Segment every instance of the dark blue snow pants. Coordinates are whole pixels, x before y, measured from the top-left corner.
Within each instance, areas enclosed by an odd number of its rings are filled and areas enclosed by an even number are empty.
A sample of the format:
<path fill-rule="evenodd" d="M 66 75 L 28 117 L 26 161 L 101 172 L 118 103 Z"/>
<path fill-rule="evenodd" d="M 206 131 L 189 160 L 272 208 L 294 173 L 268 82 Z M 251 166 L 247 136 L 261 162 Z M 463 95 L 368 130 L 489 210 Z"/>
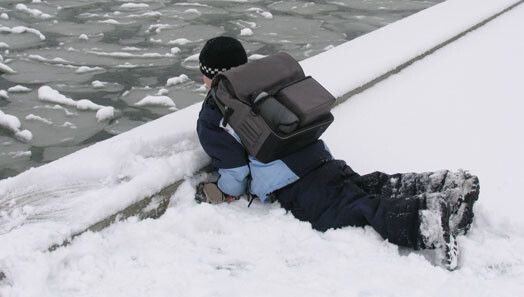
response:
<path fill-rule="evenodd" d="M 408 197 L 394 198 L 368 193 L 359 186 L 360 175 L 354 172 L 343 160 L 331 160 L 306 175 L 296 182 L 276 192 L 276 197 L 283 207 L 290 212 L 297 218 L 304 221 L 309 221 L 314 229 L 321 231 L 348 226 L 361 226 L 370 225 L 384 238 L 395 244 L 416 249 L 420 247 L 419 220 L 420 199 Z"/>

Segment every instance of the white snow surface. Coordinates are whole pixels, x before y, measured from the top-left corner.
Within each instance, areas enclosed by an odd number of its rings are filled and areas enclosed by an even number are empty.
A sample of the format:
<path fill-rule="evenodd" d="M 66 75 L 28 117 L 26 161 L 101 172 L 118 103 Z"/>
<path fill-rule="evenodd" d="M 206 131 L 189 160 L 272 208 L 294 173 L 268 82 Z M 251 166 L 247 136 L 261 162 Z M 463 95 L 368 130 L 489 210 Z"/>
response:
<path fill-rule="evenodd" d="M 93 111 L 98 111 L 95 115 L 98 121 L 103 121 L 108 120 L 114 117 L 114 107 L 109 106 L 105 106 L 97 104 L 87 99 L 82 99 L 77 101 L 73 99 L 67 97 L 55 90 L 48 86 L 43 86 L 38 89 L 38 99 L 45 102 L 55 103 L 74 107 L 79 110 L 86 111 L 90 110 Z"/>
<path fill-rule="evenodd" d="M 194 187 L 202 178 L 191 176 L 209 161 L 196 138 L 195 127 L 200 104 L 196 104 L 38 168 L 0 182 L 0 269 L 6 276 L 0 283 L 0 296 L 381 296 L 520 296 L 524 288 L 524 217 L 520 216 L 524 203 L 521 187 L 524 178 L 524 140 L 521 135 L 524 85 L 520 83 L 524 70 L 524 38 L 521 32 L 524 22 L 524 5 L 520 6 L 333 109 L 336 121 L 323 136 L 334 155 L 362 174 L 378 170 L 387 172 L 428 171 L 464 168 L 479 176 L 481 183 L 481 196 L 475 208 L 475 221 L 469 234 L 458 238 L 461 251 L 458 271 L 450 272 L 433 265 L 432 253 L 401 249 L 383 240 L 370 228 L 346 228 L 320 233 L 281 209 L 277 203 L 267 206 L 255 202 L 249 209 L 245 200 L 219 205 L 196 204 L 193 199 Z M 334 95 L 339 96 L 411 58 L 517 1 L 450 0 L 427 10 L 302 62 L 307 73 L 320 80 Z M 100 232 L 88 232 L 74 239 L 70 245 L 48 253 L 49 246 L 184 177 L 185 181 L 171 199 L 170 206 L 161 218 L 139 221 L 135 218 L 119 222 Z M 388 45 L 392 53 L 374 61 Z M 68 101 L 67 97 L 54 93 L 53 98 Z M 440 26 L 425 27 L 437 19 Z"/>

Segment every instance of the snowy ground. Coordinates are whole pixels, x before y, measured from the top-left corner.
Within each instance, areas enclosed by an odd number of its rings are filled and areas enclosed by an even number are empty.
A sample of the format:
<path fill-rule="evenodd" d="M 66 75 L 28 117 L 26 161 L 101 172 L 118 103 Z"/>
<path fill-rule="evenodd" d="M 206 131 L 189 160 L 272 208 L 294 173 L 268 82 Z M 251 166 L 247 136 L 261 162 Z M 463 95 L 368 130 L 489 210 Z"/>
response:
<path fill-rule="evenodd" d="M 248 209 L 244 200 L 218 206 L 197 205 L 193 200 L 195 178 L 186 180 L 172 198 L 167 212 L 160 219 L 139 221 L 132 218 L 96 233 L 89 232 L 76 238 L 71 245 L 49 252 L 44 250 L 55 239 L 107 215 L 109 210 L 152 193 L 173 180 L 190 175 L 208 161 L 196 142 L 193 121 L 199 106 L 190 107 L 45 166 L 0 183 L 0 196 L 10 195 L 14 199 L 0 200 L 2 206 L 22 202 L 33 194 L 45 189 L 42 199 L 53 198 L 67 209 L 76 207 L 77 212 L 65 212 L 69 217 L 44 207 L 45 203 L 20 208 L 18 213 L 0 212 L 1 224 L 0 269 L 6 276 L 0 283 L 0 296 L 362 296 L 520 296 L 524 288 L 524 221 L 518 212 L 524 205 L 519 188 L 524 177 L 523 140 L 520 135 L 523 86 L 519 82 L 524 66 L 524 40 L 519 31 L 523 24 L 523 5 L 353 98 L 335 109 L 336 122 L 323 137 L 336 157 L 346 160 L 357 171 L 363 173 L 379 170 L 390 172 L 465 168 L 481 178 L 481 197 L 475 208 L 476 218 L 471 233 L 458 239 L 461 246 L 460 270 L 448 272 L 432 264 L 431 253 L 415 253 L 384 242 L 371 228 L 347 228 L 320 233 L 286 213 L 276 204 L 268 206 L 255 203 Z M 173 136 L 167 127 L 176 127 L 180 132 Z M 64 188 L 64 180 L 70 180 L 69 188 Z M 14 219 L 26 222 L 21 227 Z M 61 185 L 56 190 L 48 185 Z"/>

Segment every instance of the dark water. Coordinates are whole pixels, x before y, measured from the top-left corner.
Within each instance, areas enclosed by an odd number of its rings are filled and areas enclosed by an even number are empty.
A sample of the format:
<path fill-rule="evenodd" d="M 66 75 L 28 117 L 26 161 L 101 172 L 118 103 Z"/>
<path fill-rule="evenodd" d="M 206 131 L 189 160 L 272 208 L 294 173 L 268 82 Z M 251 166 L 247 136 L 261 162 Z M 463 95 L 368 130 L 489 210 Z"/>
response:
<path fill-rule="evenodd" d="M 205 93 L 196 58 L 205 40 L 218 35 L 229 35 L 240 39 L 250 55 L 266 55 L 279 51 L 286 51 L 299 60 L 309 57 L 438 3 L 443 0 L 420 1 L 416 0 L 344 0 L 322 1 L 191 1 L 185 2 L 161 0 L 128 1 L 106 0 L 61 0 L 38 3 L 0 0 L 0 61 L 17 73 L 0 73 L 0 91 L 20 85 L 30 89 L 23 92 L 11 89 L 5 98 L 0 95 L 0 111 L 17 118 L 21 125 L 19 131 L 28 130 L 32 136 L 31 140 L 18 137 L 11 127 L 0 127 L 0 180 L 57 159 L 96 142 L 103 140 L 202 100 Z M 95 110 L 82 110 L 71 104 L 46 102 L 39 99 L 38 88 L 48 86 L 75 101 L 86 99 L 101 106 L 112 106 L 115 112 L 112 117 L 99 119 Z M 137 105 L 145 96 L 167 96 L 177 107 L 155 104 Z M 180 83 L 167 86 L 167 80 L 184 74 L 189 78 Z"/>

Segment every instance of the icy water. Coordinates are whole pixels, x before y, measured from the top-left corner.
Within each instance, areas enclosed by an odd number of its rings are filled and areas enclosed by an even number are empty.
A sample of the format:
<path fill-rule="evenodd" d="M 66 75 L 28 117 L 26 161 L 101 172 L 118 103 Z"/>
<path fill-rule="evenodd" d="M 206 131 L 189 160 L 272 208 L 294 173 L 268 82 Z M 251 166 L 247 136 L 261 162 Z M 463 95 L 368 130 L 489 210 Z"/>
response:
<path fill-rule="evenodd" d="M 96 142 L 103 140 L 202 100 L 206 93 L 198 67 L 198 53 L 206 40 L 217 35 L 227 35 L 239 38 L 246 48 L 251 59 L 285 50 L 299 60 L 309 57 L 438 3 L 444 0 L 389 0 L 263 1 L 252 0 L 218 1 L 203 0 L 183 2 L 163 0 L 122 1 L 118 0 L 48 0 L 18 1 L 0 0 L 0 180 L 57 159 Z"/>

